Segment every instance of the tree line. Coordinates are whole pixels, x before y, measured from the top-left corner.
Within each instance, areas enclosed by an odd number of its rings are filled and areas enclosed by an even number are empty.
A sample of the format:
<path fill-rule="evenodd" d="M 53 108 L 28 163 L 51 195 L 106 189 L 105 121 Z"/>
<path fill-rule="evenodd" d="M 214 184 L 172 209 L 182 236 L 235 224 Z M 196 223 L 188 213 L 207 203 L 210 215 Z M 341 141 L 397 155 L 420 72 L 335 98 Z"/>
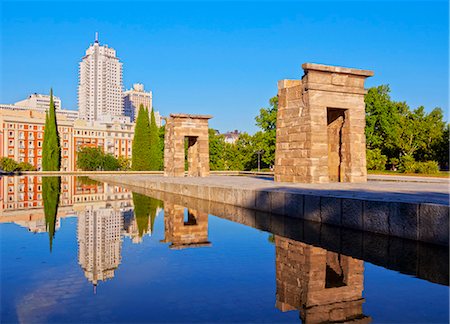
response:
<path fill-rule="evenodd" d="M 434 173 L 441 169 L 448 170 L 449 162 L 449 124 L 444 121 L 442 108 L 435 108 L 428 114 L 423 106 L 413 109 L 408 106 L 406 102 L 397 102 L 391 99 L 389 85 L 382 85 L 369 89 L 365 97 L 366 109 L 366 125 L 365 129 L 367 148 L 367 168 L 373 170 L 397 170 L 410 173 Z M 263 168 L 269 169 L 274 165 L 275 157 L 276 125 L 278 106 L 278 98 L 275 96 L 269 100 L 269 107 L 260 109 L 259 115 L 255 116 L 255 121 L 260 130 L 253 135 L 241 133 L 238 139 L 234 144 L 226 143 L 223 135 L 216 135 L 215 131 L 210 131 L 210 164 L 211 170 L 255 170 L 257 166 L 257 160 L 258 152 L 262 153 L 261 157 Z"/>

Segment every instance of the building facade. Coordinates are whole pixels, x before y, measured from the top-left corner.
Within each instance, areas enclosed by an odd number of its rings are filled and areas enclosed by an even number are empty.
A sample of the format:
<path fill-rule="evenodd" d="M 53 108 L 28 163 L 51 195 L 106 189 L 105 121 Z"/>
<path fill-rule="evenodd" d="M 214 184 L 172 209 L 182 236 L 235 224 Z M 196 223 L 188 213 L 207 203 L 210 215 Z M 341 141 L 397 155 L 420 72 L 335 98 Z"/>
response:
<path fill-rule="evenodd" d="M 122 75 L 122 64 L 116 56 L 116 51 L 106 45 L 100 46 L 97 36 L 94 44 L 90 45 L 80 63 L 79 68 L 78 103 L 80 118 L 90 121 L 95 121 L 101 116 L 109 115 L 114 116 L 118 116 L 123 115 L 123 99 L 122 94 L 123 90 Z"/>
<path fill-rule="evenodd" d="M 148 108 L 149 112 L 152 110 L 152 91 L 145 92 L 143 84 L 135 83 L 137 84 L 133 84 L 133 88 L 124 92 L 124 114 L 130 117 L 130 120 L 134 122 L 137 117 L 139 108 L 141 104 L 146 108 Z"/>
<path fill-rule="evenodd" d="M 131 122 L 135 122 L 138 115 L 139 108 L 141 104 L 146 108 L 148 108 L 149 114 L 149 118 L 153 109 L 152 100 L 152 91 L 145 91 L 143 84 L 137 83 L 133 85 L 132 89 L 125 91 L 123 96 L 124 100 L 124 115 L 130 118 Z M 154 111 L 155 119 L 157 126 L 161 128 L 162 120 L 159 111 Z"/>
<path fill-rule="evenodd" d="M 134 124 L 128 123 L 121 123 L 116 121 L 104 122 L 90 122 L 83 120 L 70 121 L 63 115 L 57 114 L 57 120 L 60 137 L 61 151 L 61 171 L 70 171 L 77 170 L 76 164 L 77 152 L 80 148 L 85 146 L 102 148 L 104 152 L 112 154 L 117 158 L 122 157 L 131 159 L 134 128 Z M 6 157 L 10 158 L 18 162 L 26 162 L 41 170 L 42 164 L 42 148 L 44 135 L 45 121 L 45 113 L 30 111 L 0 110 L 0 155 Z"/>
<path fill-rule="evenodd" d="M 34 93 L 30 95 L 29 95 L 27 99 L 19 101 L 13 104 L 15 105 L 28 108 L 31 109 L 48 109 L 48 108 L 50 104 L 50 96 L 48 95 Z M 61 100 L 59 97 L 53 96 L 54 106 L 55 104 L 55 109 L 61 109 Z"/>

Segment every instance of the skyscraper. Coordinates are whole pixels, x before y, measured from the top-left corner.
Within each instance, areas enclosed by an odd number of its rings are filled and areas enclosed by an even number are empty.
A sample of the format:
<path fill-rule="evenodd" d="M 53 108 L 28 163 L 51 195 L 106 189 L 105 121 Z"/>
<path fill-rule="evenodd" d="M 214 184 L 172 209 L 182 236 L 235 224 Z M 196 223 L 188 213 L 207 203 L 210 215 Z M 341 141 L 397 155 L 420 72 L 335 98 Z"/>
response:
<path fill-rule="evenodd" d="M 122 92 L 123 88 L 122 81 L 122 64 L 116 56 L 116 51 L 106 45 L 100 45 L 98 39 L 98 34 L 96 33 L 95 42 L 86 50 L 86 54 L 82 59 L 79 65 L 79 80 L 78 95 L 79 117 L 86 120 L 97 120 L 101 117 L 110 116 L 119 116 L 123 115 L 123 101 Z"/>
<path fill-rule="evenodd" d="M 147 91 L 149 92 L 144 91 L 144 85 L 137 83 L 138 84 L 133 84 L 133 88 L 124 92 L 124 115 L 129 116 L 132 122 L 136 122 L 135 121 L 137 117 L 139 108 L 141 104 L 151 112 L 152 108 L 152 91 Z"/>

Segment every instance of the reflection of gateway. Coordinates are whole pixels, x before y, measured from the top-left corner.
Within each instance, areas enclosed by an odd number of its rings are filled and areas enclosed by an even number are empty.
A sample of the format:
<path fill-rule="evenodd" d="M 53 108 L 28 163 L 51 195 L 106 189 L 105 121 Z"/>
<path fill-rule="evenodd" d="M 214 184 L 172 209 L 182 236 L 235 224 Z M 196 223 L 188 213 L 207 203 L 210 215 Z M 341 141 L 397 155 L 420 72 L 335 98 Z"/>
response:
<path fill-rule="evenodd" d="M 363 261 L 355 259 L 276 235 L 275 239 L 276 251 L 276 307 L 283 311 L 298 309 L 303 323 L 343 322 L 368 323 L 372 320 L 363 314 L 362 305 L 365 300 L 362 297 L 364 274 Z"/>
<path fill-rule="evenodd" d="M 197 211 L 198 210 L 187 209 L 185 214 L 185 208 L 181 206 L 165 202 L 164 207 L 165 239 L 161 242 L 169 242 L 173 243 L 169 247 L 172 249 L 182 249 L 186 248 L 211 246 L 211 244 L 208 240 L 208 213 Z"/>

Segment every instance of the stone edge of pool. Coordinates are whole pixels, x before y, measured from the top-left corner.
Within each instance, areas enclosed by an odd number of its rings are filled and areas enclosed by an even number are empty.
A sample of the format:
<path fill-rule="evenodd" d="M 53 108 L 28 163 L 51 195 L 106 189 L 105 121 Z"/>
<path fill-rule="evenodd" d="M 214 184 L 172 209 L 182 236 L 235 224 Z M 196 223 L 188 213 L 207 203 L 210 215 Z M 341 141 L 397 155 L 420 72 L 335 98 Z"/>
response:
<path fill-rule="evenodd" d="M 372 200 L 365 197 L 351 197 L 333 196 L 332 190 L 326 194 L 295 192 L 290 188 L 269 188 L 265 189 L 239 188 L 218 184 L 177 182 L 175 178 L 151 177 L 138 177 L 103 175 L 92 175 L 92 179 L 125 186 L 133 186 L 153 190 L 177 194 L 195 198 L 233 205 L 254 210 L 342 227 L 430 243 L 449 246 L 449 206 L 435 203 L 390 201 L 382 200 Z"/>

